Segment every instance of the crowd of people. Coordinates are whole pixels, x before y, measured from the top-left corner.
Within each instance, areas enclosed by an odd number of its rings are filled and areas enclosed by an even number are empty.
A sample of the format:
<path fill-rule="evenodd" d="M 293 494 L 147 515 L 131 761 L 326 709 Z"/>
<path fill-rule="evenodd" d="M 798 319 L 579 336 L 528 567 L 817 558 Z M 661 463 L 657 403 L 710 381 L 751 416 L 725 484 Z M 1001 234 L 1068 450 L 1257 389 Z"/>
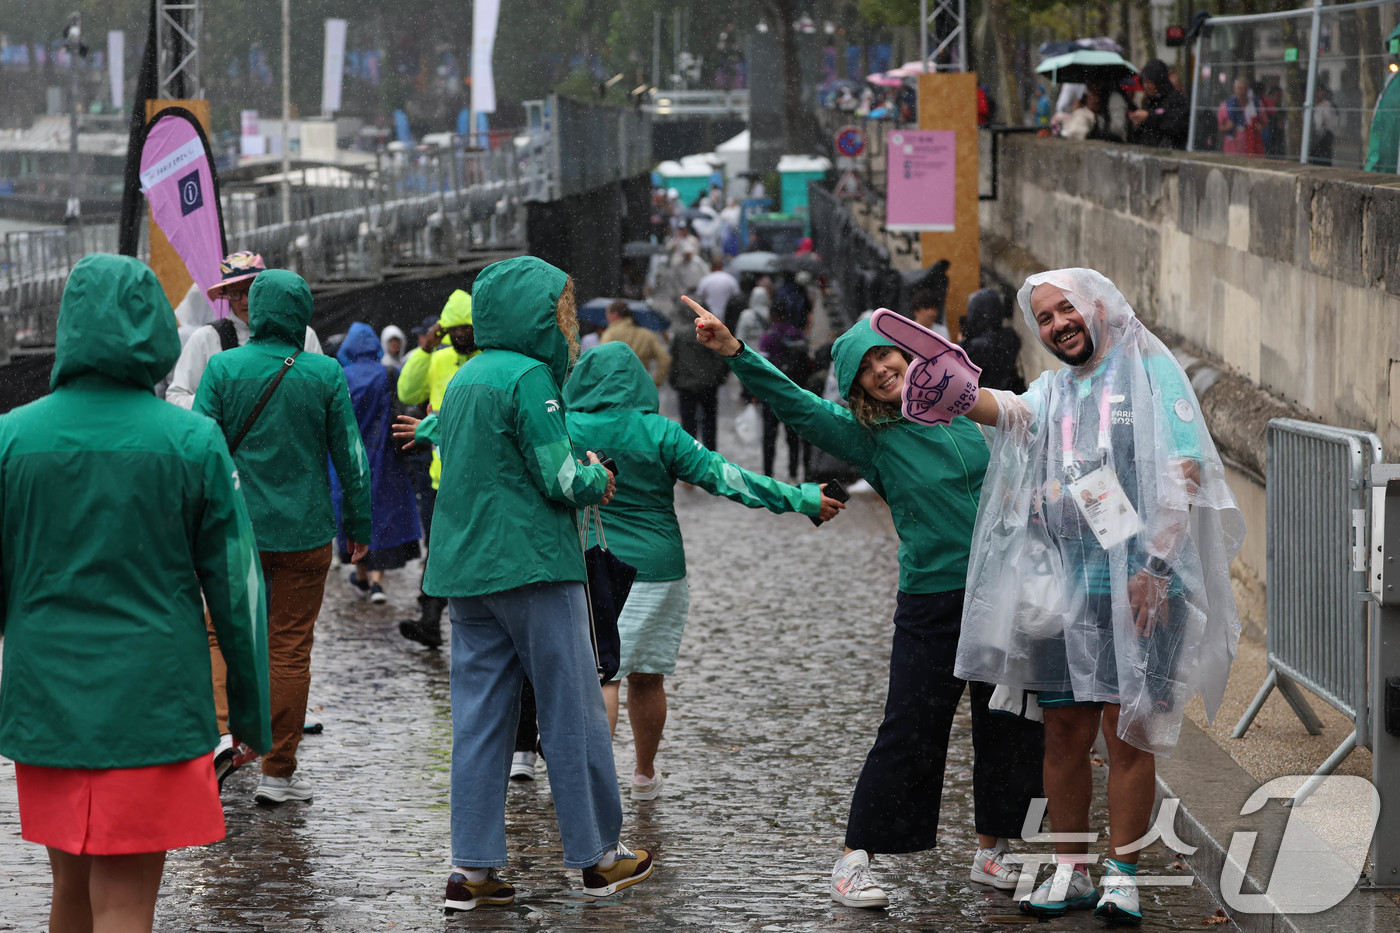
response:
<path fill-rule="evenodd" d="M 947 342 L 945 265 L 911 290 L 906 317 L 879 310 L 811 353 L 812 282 L 763 275 L 747 291 L 715 261 L 677 298 L 668 343 L 636 323 L 626 301 L 613 305 L 597 345 L 582 352 L 572 277 L 533 256 L 494 262 L 409 336 L 357 323 L 319 352 L 307 282 L 248 253 L 233 253 L 208 297 L 228 299 L 231 316 L 180 337 L 154 273 L 133 258 L 92 255 L 73 268 L 63 299 L 51 396 L 0 417 L 0 521 L 6 530 L 0 752 L 16 761 L 23 838 L 48 847 L 54 880 L 52 930 L 150 929 L 165 851 L 223 838 L 220 786 L 232 770 L 261 756 L 255 802 L 270 806 L 312 800 L 315 788 L 299 771 L 315 623 L 336 551 L 356 592 L 383 602 L 383 574 L 424 556 L 418 617 L 399 623 L 402 636 L 431 650 L 442 645 L 441 613 L 449 615 L 452 745 L 446 910 L 511 904 L 505 789 L 546 757 L 565 867 L 578 870 L 585 893 L 605 898 L 652 876 L 653 853 L 626 846 L 613 742 L 624 686 L 635 749 L 628 794 L 644 802 L 665 794 L 658 754 L 691 598 L 673 492 L 678 481 L 751 507 L 837 520 L 846 496 L 826 483 L 797 482 L 810 450 L 842 462 L 885 501 L 900 541 L 886 712 L 856 784 L 829 892 L 846 907 L 883 908 L 891 896 L 875 879 L 874 857 L 934 847 L 953 716 L 965 691 L 971 694 L 976 833 L 969 880 L 1022 895 L 1020 910 L 1043 917 L 1087 907 L 1112 923 L 1140 921 L 1134 842 L 1147 833 L 1155 756 L 1171 750 L 1186 701 L 1198 693 L 1217 706 L 1238 633 L 1227 570 L 1243 531 L 1194 396 L 1179 367 L 1108 280 L 1085 269 L 1033 275 L 1016 297 L 1029 329 L 1066 366 L 1025 385 L 1005 297 L 990 288 L 974 293 L 960 319 L 962 346 Z M 1039 797 L 1057 834 L 1087 829 L 1089 747 L 1101 729 L 1110 751 L 1111 848 L 1101 894 L 1088 875 L 1094 857 L 1062 844 L 1056 869 L 1034 890 L 1013 850 Z M 772 442 L 760 475 L 716 453 L 716 393 L 732 372 L 771 425 L 789 430 L 789 483 L 773 478 Z M 600 679 L 584 551 L 603 542 L 637 574 L 617 619 L 619 669 Z M 939 398 L 948 366 L 971 381 L 955 409 Z M 660 415 L 659 385 L 675 387 L 682 424 Z M 77 509 L 90 524 L 80 541 L 51 516 Z"/>

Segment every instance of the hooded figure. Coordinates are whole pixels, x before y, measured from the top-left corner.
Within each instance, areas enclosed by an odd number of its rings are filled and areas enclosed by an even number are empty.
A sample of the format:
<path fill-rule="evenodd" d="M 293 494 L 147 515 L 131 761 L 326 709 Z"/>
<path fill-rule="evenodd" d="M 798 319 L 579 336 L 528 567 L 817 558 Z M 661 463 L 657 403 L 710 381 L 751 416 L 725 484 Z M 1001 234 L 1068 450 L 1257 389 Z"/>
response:
<path fill-rule="evenodd" d="M 995 289 L 988 288 L 976 291 L 968 298 L 967 311 L 960 321 L 960 343 L 970 360 L 982 370 L 979 380 L 981 387 L 1009 390 L 1017 393 L 1025 391 L 1026 385 L 1019 372 L 1018 357 L 1021 346 L 1020 338 L 1013 329 L 1002 326 L 1006 317 L 1004 300 L 1001 293 Z"/>
<path fill-rule="evenodd" d="M 750 293 L 749 307 L 742 312 L 735 330 L 735 336 L 750 347 L 758 348 L 762 338 L 771 326 L 771 297 L 766 289 L 761 286 L 755 286 Z"/>
<path fill-rule="evenodd" d="M 690 604 L 684 549 L 674 505 L 674 486 L 678 479 L 753 508 L 766 508 L 775 513 L 798 511 L 815 518 L 821 512 L 821 492 L 816 483 L 795 487 L 743 469 L 705 447 L 673 421 L 658 414 L 658 393 L 641 361 L 623 344 L 610 342 L 583 356 L 565 387 L 568 430 L 578 456 L 589 450 L 604 450 L 619 465 L 617 493 L 605 511 L 605 536 L 613 553 L 637 569 L 637 576 L 618 619 L 621 653 L 619 672 L 604 689 L 612 721 L 616 718 L 619 681 L 630 677 L 629 707 L 637 752 L 632 794 L 635 799 L 653 799 L 662 782 L 653 762 L 666 707 L 663 678 L 674 671 Z M 728 373 L 721 357 L 700 346 L 692 335 L 689 342 Z M 641 722 L 658 723 L 652 736 L 644 737 Z M 596 531 L 590 524 L 591 544 L 596 542 Z"/>
<path fill-rule="evenodd" d="M 0 526 L 3 530 L 3 675 L 0 679 L 0 753 L 16 762 L 24 839 L 94 858 L 204 844 L 224 837 L 222 811 L 210 773 L 209 756 L 217 738 L 203 605 L 207 608 L 228 668 L 229 717 L 240 738 L 261 752 L 269 748 L 266 620 L 255 543 L 236 473 L 216 424 L 154 397 L 152 390 L 181 352 L 174 316 L 153 272 L 134 258 L 93 253 L 75 264 L 62 295 L 50 395 L 0 417 Z M 164 810 L 144 794 L 127 809 L 114 802 L 99 813 L 45 796 L 71 786 L 51 772 L 34 779 L 29 767 L 88 770 L 94 798 L 122 801 L 116 782 L 97 790 L 125 769 L 162 766 L 174 770 L 144 777 L 182 805 Z M 188 793 L 177 766 L 188 763 L 202 782 L 202 794 Z M 67 835 L 55 839 L 42 803 L 64 816 Z"/>
<path fill-rule="evenodd" d="M 1374 109 L 1370 129 L 1367 155 L 1363 170 L 1393 175 L 1400 169 L 1400 81 L 1396 80 L 1398 73 L 1392 70 L 1387 73 L 1386 80 Z M 1387 50 L 1394 50 L 1400 38 L 1400 26 L 1387 37 Z"/>
<path fill-rule="evenodd" d="M 463 366 L 446 390 L 438 419 L 443 469 L 424 584 L 427 593 L 448 598 L 452 645 L 451 695 L 453 735 L 450 827 L 453 864 L 466 867 L 507 864 L 505 797 L 525 677 L 533 685 L 541 739 L 550 756 L 550 777 L 565 866 L 582 869 L 585 892 L 602 896 L 646 878 L 652 869 L 649 853 L 628 851 L 619 841 L 622 814 L 615 767 L 590 638 L 585 566 L 575 511 L 604 501 L 612 483 L 606 467 L 576 461 L 566 426 L 561 390 L 576 350 L 577 328 L 571 281 L 564 272 L 533 256 L 495 262 L 480 273 L 474 283 L 475 338 L 482 352 Z M 449 876 L 446 906 L 469 910 L 476 898 L 463 875 Z M 496 879 L 491 903 L 510 903 L 514 888 Z M 615 851 L 617 858 L 609 868 L 597 869 L 598 860 Z"/>
<path fill-rule="evenodd" d="M 381 361 L 385 367 L 397 370 L 401 369 L 407 343 L 406 336 L 400 328 L 392 324 L 385 327 L 380 333 L 379 339 L 383 354 Z M 391 340 L 398 340 L 399 348 L 397 352 L 392 349 L 390 344 Z"/>
<path fill-rule="evenodd" d="M 213 356 L 196 393 L 194 410 L 215 420 L 227 440 L 243 435 L 234 453 L 240 485 L 252 519 L 269 596 L 268 620 L 273 750 L 261 760 L 262 777 L 253 798 L 261 804 L 311 800 L 311 783 L 295 774 L 310 682 L 310 652 L 337 528 L 330 490 L 331 463 L 342 486 L 341 524 L 352 543 L 367 545 L 371 538 L 369 466 L 342 369 L 338 361 L 320 354 L 300 352 L 313 305 L 309 285 L 299 276 L 283 269 L 259 272 L 249 294 L 250 339 L 245 345 Z"/>
<path fill-rule="evenodd" d="M 371 506 L 372 528 L 364 567 L 371 571 L 397 568 L 418 557 L 421 532 L 411 480 L 406 461 L 396 454 L 391 433 L 393 413 L 390 375 L 381 363 L 382 344 L 368 324 L 356 322 L 351 327 L 336 356 L 344 369 L 356 420 L 368 459 L 371 479 Z M 350 552 L 343 535 L 340 549 L 345 555 Z M 338 510 L 340 499 L 337 481 L 335 500 Z"/>
<path fill-rule="evenodd" d="M 353 541 L 368 543 L 370 536 L 369 466 L 340 363 L 320 354 L 300 353 L 234 454 L 261 551 L 300 551 L 324 545 L 336 536 L 336 522 L 330 499 L 327 450 L 346 492 L 344 526 Z M 301 277 L 283 269 L 259 273 L 249 297 L 251 339 L 243 346 L 212 357 L 196 395 L 195 410 L 217 421 L 230 441 L 247 422 L 264 391 L 301 344 L 314 307 L 309 287 Z"/>
<path fill-rule="evenodd" d="M 460 367 L 479 353 L 479 343 L 474 343 L 472 296 L 459 289 L 453 291 L 445 305 L 438 325 L 445 334 L 440 348 L 430 356 L 428 379 L 428 412 L 437 412 L 441 407 L 445 391 Z M 441 460 L 435 450 L 430 470 L 433 487 L 438 489 L 441 473 Z M 473 328 L 468 336 L 458 337 L 450 333 L 453 328 Z"/>
<path fill-rule="evenodd" d="M 864 319 L 848 329 L 831 347 L 837 386 L 849 409 L 802 389 L 750 346 L 714 336 L 723 324 L 709 317 L 703 342 L 723 353 L 742 385 L 807 442 L 854 466 L 887 505 L 898 537 L 899 590 L 894 614 L 886 713 L 855 788 L 844 836 L 848 853 L 833 868 L 830 891 L 837 902 L 854 907 L 885 906 L 889 898 L 871 879 L 867 853 L 916 852 L 936 845 L 947 749 L 954 715 L 969 688 L 975 757 L 974 807 L 979 846 L 973 860 L 973 880 L 1014 889 L 1019 871 L 1007 866 L 1007 840 L 1019 837 L 1027 809 L 1042 792 L 1043 734 L 1039 723 L 989 710 L 992 687 L 983 683 L 967 684 L 953 675 L 972 532 L 988 454 L 981 428 L 962 416 L 938 427 L 902 420 L 898 401 L 908 359 Z"/>
<path fill-rule="evenodd" d="M 1243 540 L 1244 525 L 1186 375 L 1169 351 L 1139 320 L 1115 285 L 1094 270 L 1068 269 L 1030 276 L 1017 297 L 1031 332 L 1043 333 L 1032 311 L 1032 292 L 1043 283 L 1057 287 L 1081 317 L 1090 343 L 1079 362 L 1040 376 L 1023 396 L 995 392 L 1000 414 L 973 538 L 957 673 L 958 677 L 1120 705 L 1118 737 L 1147 752 L 1167 755 L 1175 745 L 1186 701 L 1201 692 L 1209 717 L 1218 710 L 1238 639 L 1239 626 L 1228 569 Z M 1171 581 L 1165 619 L 1140 636 L 1128 596 L 1130 578 L 1144 570 Z M 1124 495 L 1111 492 L 1114 480 Z"/>

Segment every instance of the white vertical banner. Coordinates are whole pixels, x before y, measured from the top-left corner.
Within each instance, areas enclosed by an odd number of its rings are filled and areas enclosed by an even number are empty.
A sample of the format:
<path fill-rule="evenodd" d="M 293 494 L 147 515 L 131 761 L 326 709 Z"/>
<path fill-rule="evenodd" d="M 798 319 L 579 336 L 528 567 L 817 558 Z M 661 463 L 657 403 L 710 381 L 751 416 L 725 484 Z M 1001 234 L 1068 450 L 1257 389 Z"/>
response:
<path fill-rule="evenodd" d="M 331 116 L 341 108 L 347 24 L 346 19 L 325 19 L 325 45 L 323 71 L 323 92 L 321 108 L 323 116 Z"/>
<path fill-rule="evenodd" d="M 496 101 L 492 63 L 492 58 L 500 9 L 500 0 L 475 0 L 473 7 L 473 37 L 471 67 L 472 74 L 471 109 L 474 113 L 495 113 Z M 475 132 L 475 127 L 471 127 L 470 131 Z"/>
<path fill-rule="evenodd" d="M 120 110 L 124 103 L 124 62 L 125 32 L 120 30 L 113 30 L 108 32 L 107 51 L 111 89 L 111 99 L 114 108 Z"/>

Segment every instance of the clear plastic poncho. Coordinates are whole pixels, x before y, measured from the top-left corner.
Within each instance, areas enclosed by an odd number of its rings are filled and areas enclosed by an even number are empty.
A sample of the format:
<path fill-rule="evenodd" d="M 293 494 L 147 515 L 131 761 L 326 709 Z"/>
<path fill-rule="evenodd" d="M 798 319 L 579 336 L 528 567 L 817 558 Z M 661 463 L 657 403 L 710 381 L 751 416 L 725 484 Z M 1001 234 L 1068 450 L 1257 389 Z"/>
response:
<path fill-rule="evenodd" d="M 1066 269 L 1030 276 L 1017 297 L 1032 333 L 1040 332 L 1031 310 L 1031 292 L 1044 282 L 1059 287 L 1078 311 L 1093 342 L 1093 354 L 1085 364 L 1042 374 L 1022 396 L 994 390 L 1000 412 L 974 532 L 956 674 L 961 678 L 1038 691 L 1072 692 L 1076 700 L 1120 704 L 1119 737 L 1140 749 L 1167 755 L 1176 744 L 1185 703 L 1199 692 L 1212 719 L 1218 709 L 1238 641 L 1239 624 L 1228 569 L 1244 538 L 1244 524 L 1186 376 L 1166 347 L 1142 325 L 1118 289 L 1100 273 L 1085 269 Z M 1085 485 L 1101 490 L 1105 476 L 1115 479 L 1136 515 L 1135 525 L 1117 497 L 1102 498 L 1123 513 L 1118 529 L 1137 528 L 1125 540 L 1105 545 L 1090 523 L 1097 506 Z M 1150 567 L 1168 595 L 1148 634 L 1140 633 L 1129 594 L 1131 578 Z"/>

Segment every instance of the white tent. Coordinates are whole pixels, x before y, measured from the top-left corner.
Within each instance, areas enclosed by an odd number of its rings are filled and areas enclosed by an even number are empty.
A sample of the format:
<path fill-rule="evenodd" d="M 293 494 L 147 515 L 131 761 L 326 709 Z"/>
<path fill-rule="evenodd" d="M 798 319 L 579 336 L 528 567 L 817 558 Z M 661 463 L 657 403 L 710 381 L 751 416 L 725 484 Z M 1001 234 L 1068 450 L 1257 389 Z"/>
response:
<path fill-rule="evenodd" d="M 715 151 L 715 156 L 724 161 L 726 166 L 726 177 L 732 179 L 737 178 L 739 174 L 749 170 L 750 147 L 750 133 L 747 129 L 736 136 L 718 145 Z"/>

